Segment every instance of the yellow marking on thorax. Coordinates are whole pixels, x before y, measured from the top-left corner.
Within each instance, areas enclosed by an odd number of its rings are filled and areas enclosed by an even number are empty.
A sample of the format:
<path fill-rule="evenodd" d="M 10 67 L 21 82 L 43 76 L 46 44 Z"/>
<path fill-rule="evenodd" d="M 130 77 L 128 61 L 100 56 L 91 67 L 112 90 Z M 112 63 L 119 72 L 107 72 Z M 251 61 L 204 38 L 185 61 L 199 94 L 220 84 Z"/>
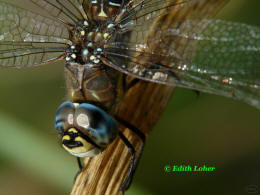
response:
<path fill-rule="evenodd" d="M 100 17 L 107 17 L 107 16 L 103 9 L 103 2 L 101 5 L 101 10 L 99 14 L 97 15 Z"/>

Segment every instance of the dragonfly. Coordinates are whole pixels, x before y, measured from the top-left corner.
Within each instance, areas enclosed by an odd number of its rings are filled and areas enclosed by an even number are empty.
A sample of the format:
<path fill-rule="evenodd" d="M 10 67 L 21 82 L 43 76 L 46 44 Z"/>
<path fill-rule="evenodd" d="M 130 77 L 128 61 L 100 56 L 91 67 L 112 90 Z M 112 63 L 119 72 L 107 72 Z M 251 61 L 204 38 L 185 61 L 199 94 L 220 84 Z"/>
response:
<path fill-rule="evenodd" d="M 146 138 L 142 131 L 115 114 L 116 107 L 123 98 L 125 94 L 141 80 L 229 97 L 260 108 L 260 28 L 255 26 L 221 20 L 212 18 L 229 0 L 63 0 L 28 0 L 29 7 L 19 6 L 0 0 L 0 68 L 26 68 L 45 64 L 60 60 L 64 60 L 66 84 L 69 101 L 63 102 L 57 110 L 55 118 L 55 127 L 65 150 L 77 157 L 80 170 L 83 169 L 79 158 L 96 156 L 103 151 L 119 136 L 131 153 L 131 157 L 128 174 L 120 188 L 122 194 L 129 188 L 143 149 Z M 137 154 L 134 147 L 127 139 L 119 128 L 119 124 L 129 128 L 139 137 L 142 142 L 141 148 Z"/>

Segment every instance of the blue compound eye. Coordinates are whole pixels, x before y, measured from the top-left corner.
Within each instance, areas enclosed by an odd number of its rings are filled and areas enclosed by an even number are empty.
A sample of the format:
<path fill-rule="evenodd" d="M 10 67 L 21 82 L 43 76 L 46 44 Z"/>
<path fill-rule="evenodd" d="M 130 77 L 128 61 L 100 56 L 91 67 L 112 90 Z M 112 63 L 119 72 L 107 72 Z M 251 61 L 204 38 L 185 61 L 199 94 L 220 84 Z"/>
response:
<path fill-rule="evenodd" d="M 57 110 L 55 117 L 55 127 L 58 134 L 58 135 L 62 137 L 65 131 L 71 127 L 73 126 L 73 118 L 75 110 L 75 107 L 73 103 L 71 102 L 63 102 L 65 103 L 61 104 Z"/>
<path fill-rule="evenodd" d="M 64 102 L 58 109 L 56 114 L 55 121 L 55 126 L 58 133 L 62 138 L 62 144 L 65 149 L 70 153 L 76 156 L 80 157 L 93 156 L 99 153 L 107 147 L 116 137 L 118 133 L 118 129 L 115 120 L 104 111 L 95 105 L 84 103 L 79 104 L 70 102 Z"/>
<path fill-rule="evenodd" d="M 74 122 L 75 127 L 81 131 L 81 132 L 89 137 L 98 145 L 102 147 L 106 146 L 105 147 L 113 141 L 117 135 L 118 131 L 116 123 L 114 119 L 104 111 L 98 107 L 94 105 L 85 103 L 81 103 L 76 109 L 74 117 L 75 121 Z"/>

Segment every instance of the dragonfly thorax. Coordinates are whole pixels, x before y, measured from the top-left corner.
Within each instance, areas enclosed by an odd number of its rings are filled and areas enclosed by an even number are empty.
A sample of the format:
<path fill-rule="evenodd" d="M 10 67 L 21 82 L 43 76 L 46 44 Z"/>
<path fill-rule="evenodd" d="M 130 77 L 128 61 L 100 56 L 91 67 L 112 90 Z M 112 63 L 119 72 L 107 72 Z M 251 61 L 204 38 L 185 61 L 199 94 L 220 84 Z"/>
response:
<path fill-rule="evenodd" d="M 104 46 L 111 36 L 113 29 L 114 25 L 112 23 L 106 24 L 101 25 L 103 26 L 91 25 L 91 23 L 87 21 L 83 21 L 78 24 L 74 26 L 70 29 L 70 39 L 72 44 L 67 50 L 66 62 L 68 63 L 72 63 L 87 64 L 87 63 L 94 64 L 98 64 L 102 55 L 104 50 Z"/>

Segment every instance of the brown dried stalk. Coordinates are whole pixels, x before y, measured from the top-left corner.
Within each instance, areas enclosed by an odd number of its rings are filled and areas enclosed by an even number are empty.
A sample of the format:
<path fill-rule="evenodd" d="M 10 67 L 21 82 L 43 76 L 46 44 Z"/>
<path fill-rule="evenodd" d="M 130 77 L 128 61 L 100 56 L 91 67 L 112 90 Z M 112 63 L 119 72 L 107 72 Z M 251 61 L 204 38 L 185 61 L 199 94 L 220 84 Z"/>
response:
<path fill-rule="evenodd" d="M 129 151 L 122 141 L 118 138 L 100 155 L 93 158 L 86 158 L 84 162 L 84 167 L 82 172 L 77 179 L 71 194 L 74 195 L 114 195 L 119 194 L 119 189 L 127 174 L 130 157 Z M 173 3 L 177 6 L 173 6 L 171 12 L 168 9 L 162 10 L 162 14 L 165 10 L 167 14 L 155 21 L 147 35 L 145 43 L 149 42 L 149 48 L 153 53 L 160 54 L 161 46 L 156 43 L 152 43 L 152 39 L 161 40 L 167 45 L 168 49 L 176 52 L 182 58 L 188 60 L 192 58 L 191 52 L 195 49 L 197 42 L 184 39 L 180 36 L 164 37 L 160 34 L 161 30 L 171 28 L 182 28 L 185 33 L 185 26 L 181 26 L 185 19 L 194 18 L 198 19 L 205 18 L 209 18 L 216 14 L 219 10 L 228 0 L 187 1 L 182 0 L 178 0 L 169 2 L 164 6 L 168 6 Z M 174 88 L 142 81 L 140 81 L 136 86 L 129 91 L 123 101 L 117 108 L 117 114 L 125 120 L 139 129 L 147 136 L 148 136 L 165 108 L 173 92 Z M 141 143 L 139 138 L 127 129 L 126 128 L 123 132 L 136 149 L 137 153 Z M 165 59 L 157 59 L 160 63 L 168 65 L 175 59 L 170 57 Z M 199 33 L 204 30 L 198 26 L 194 26 L 193 32 Z M 189 52 L 186 52 L 187 48 Z"/>
<path fill-rule="evenodd" d="M 110 195 L 114 195 L 119 194 L 119 189 L 123 182 L 127 174 L 130 160 L 130 154 L 127 148 L 121 140 L 118 138 L 101 154 L 92 158 L 86 158 L 84 161 L 84 166 L 83 170 L 78 176 L 71 194 L 74 195 L 101 195 L 105 194 Z M 121 104 L 117 108 L 117 113 L 125 120 L 139 128 L 147 136 L 148 136 L 165 108 L 173 92 L 173 87 L 169 87 L 142 81 L 129 91 Z M 141 141 L 135 134 L 126 129 L 125 128 L 124 134 L 138 151 Z"/>

